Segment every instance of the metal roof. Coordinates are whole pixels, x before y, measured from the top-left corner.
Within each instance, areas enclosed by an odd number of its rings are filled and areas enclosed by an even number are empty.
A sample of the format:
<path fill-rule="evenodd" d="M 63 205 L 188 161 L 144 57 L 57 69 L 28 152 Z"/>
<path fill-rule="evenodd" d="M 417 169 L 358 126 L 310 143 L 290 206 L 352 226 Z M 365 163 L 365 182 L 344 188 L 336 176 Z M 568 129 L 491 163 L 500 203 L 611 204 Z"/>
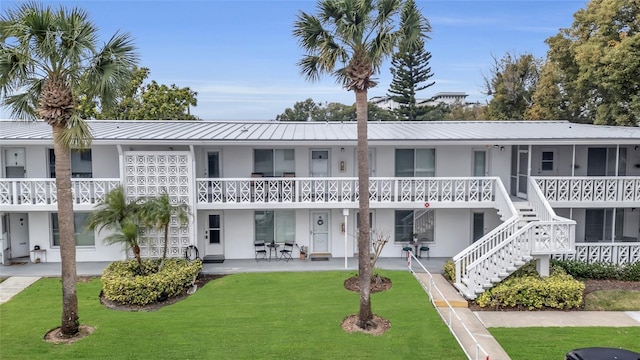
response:
<path fill-rule="evenodd" d="M 179 143 L 183 144 L 232 143 L 236 144 L 257 143 L 316 142 L 326 144 L 356 143 L 357 137 L 356 122 L 283 122 L 271 121 L 251 122 L 229 121 L 137 121 L 91 120 L 87 122 L 92 130 L 95 144 Z M 640 127 L 622 127 L 580 124 L 563 121 L 444 121 L 390 122 L 368 122 L 368 138 L 371 143 L 402 142 L 407 144 L 416 143 L 457 143 L 540 144 L 640 144 Z M 7 144 L 48 143 L 52 141 L 51 127 L 41 121 L 32 122 L 0 120 L 0 142 Z"/>

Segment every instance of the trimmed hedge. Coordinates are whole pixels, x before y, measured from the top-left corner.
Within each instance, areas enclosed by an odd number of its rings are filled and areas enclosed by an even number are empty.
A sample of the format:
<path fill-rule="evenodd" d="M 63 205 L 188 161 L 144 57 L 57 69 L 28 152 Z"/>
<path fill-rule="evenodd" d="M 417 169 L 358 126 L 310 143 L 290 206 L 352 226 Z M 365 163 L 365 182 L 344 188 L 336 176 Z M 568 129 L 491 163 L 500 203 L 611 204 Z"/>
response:
<path fill-rule="evenodd" d="M 201 259 L 189 262 L 184 259 L 165 259 L 164 265 L 161 271 L 157 272 L 160 260 L 144 260 L 142 273 L 136 260 L 113 262 L 105 269 L 101 278 L 103 289 L 103 296 L 107 299 L 121 303 L 137 305 L 145 305 L 163 300 L 178 295 L 192 284 L 197 275 L 202 269 Z"/>
<path fill-rule="evenodd" d="M 572 260 L 553 260 L 552 264 L 561 267 L 569 274 L 577 278 L 586 279 L 605 279 L 631 281 L 640 281 L 640 262 L 631 263 L 625 265 L 621 265 L 605 263 L 600 262 L 590 263 Z"/>
<path fill-rule="evenodd" d="M 554 268 L 551 276 L 544 278 L 534 275 L 527 274 L 523 275 L 514 273 L 497 285 L 484 293 L 476 299 L 476 303 L 482 307 L 490 306 L 498 308 L 505 307 L 525 307 L 530 310 L 546 308 L 568 309 L 580 307 L 583 301 L 584 284 L 565 273 L 562 269 Z M 530 270 L 525 267 L 521 273 L 526 273 Z"/>

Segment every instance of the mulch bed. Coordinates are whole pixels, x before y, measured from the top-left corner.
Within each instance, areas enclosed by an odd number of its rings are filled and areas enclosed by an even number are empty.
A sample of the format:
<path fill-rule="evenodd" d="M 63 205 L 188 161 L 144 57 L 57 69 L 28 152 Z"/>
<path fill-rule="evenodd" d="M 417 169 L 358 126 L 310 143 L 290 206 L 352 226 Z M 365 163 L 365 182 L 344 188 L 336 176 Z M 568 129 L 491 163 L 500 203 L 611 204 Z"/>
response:
<path fill-rule="evenodd" d="M 374 275 L 372 278 L 370 288 L 370 292 L 373 293 L 389 290 L 392 286 L 392 281 L 388 278 L 377 275 Z M 344 287 L 348 290 L 356 292 L 360 291 L 359 283 L 359 279 L 357 275 L 344 280 Z"/>

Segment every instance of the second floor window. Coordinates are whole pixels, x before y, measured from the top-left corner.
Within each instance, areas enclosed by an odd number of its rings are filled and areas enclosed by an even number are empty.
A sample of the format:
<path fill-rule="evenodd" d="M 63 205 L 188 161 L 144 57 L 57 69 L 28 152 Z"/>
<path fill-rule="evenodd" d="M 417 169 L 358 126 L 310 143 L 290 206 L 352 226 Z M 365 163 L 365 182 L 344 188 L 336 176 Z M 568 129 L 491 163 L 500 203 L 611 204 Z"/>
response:
<path fill-rule="evenodd" d="M 294 149 L 254 149 L 254 172 L 262 174 L 265 177 L 282 177 L 284 173 L 295 173 L 295 166 Z"/>
<path fill-rule="evenodd" d="M 81 151 L 75 150 L 71 150 L 71 168 L 72 178 L 92 178 L 92 154 L 90 149 Z M 55 166 L 55 156 L 54 149 L 49 149 L 49 176 L 54 179 L 56 175 Z"/>
<path fill-rule="evenodd" d="M 435 149 L 396 149 L 395 154 L 395 177 L 431 177 L 435 176 Z"/>

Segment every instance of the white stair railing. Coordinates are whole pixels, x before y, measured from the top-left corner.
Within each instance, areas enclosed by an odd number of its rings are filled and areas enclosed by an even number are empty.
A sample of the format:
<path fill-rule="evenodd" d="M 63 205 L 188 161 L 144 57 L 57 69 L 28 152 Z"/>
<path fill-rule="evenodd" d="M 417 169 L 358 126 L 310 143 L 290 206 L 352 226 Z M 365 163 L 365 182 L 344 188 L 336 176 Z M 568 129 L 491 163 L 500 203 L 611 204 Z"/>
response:
<path fill-rule="evenodd" d="M 532 221 L 519 230 L 512 223 L 512 218 L 497 228 L 504 236 L 503 241 L 488 248 L 485 244 L 489 244 L 493 239 L 488 236 L 496 236 L 490 233 L 481 239 L 481 246 L 471 246 L 453 258 L 456 265 L 456 287 L 467 297 L 472 299 L 503 279 L 531 259 L 533 255 L 547 255 L 573 252 L 575 241 L 575 221 L 557 216 L 545 198 L 535 180 L 530 178 L 528 186 L 528 196 L 529 204 L 534 210 L 538 217 L 539 221 Z M 470 252 L 474 252 L 477 257 L 472 261 L 468 261 Z M 516 215 L 515 224 L 521 219 Z M 480 250 L 485 252 L 477 256 Z"/>
<path fill-rule="evenodd" d="M 495 192 L 496 206 L 502 218 L 507 220 L 456 255 L 453 259 L 455 265 L 456 279 L 456 287 L 465 294 L 469 292 L 461 280 L 468 278 L 468 273 L 469 265 L 475 262 L 488 252 L 497 247 L 515 233 L 518 227 L 519 218 L 517 212 L 513 203 L 510 199 L 509 195 L 500 179 L 496 177 L 496 190 Z"/>

